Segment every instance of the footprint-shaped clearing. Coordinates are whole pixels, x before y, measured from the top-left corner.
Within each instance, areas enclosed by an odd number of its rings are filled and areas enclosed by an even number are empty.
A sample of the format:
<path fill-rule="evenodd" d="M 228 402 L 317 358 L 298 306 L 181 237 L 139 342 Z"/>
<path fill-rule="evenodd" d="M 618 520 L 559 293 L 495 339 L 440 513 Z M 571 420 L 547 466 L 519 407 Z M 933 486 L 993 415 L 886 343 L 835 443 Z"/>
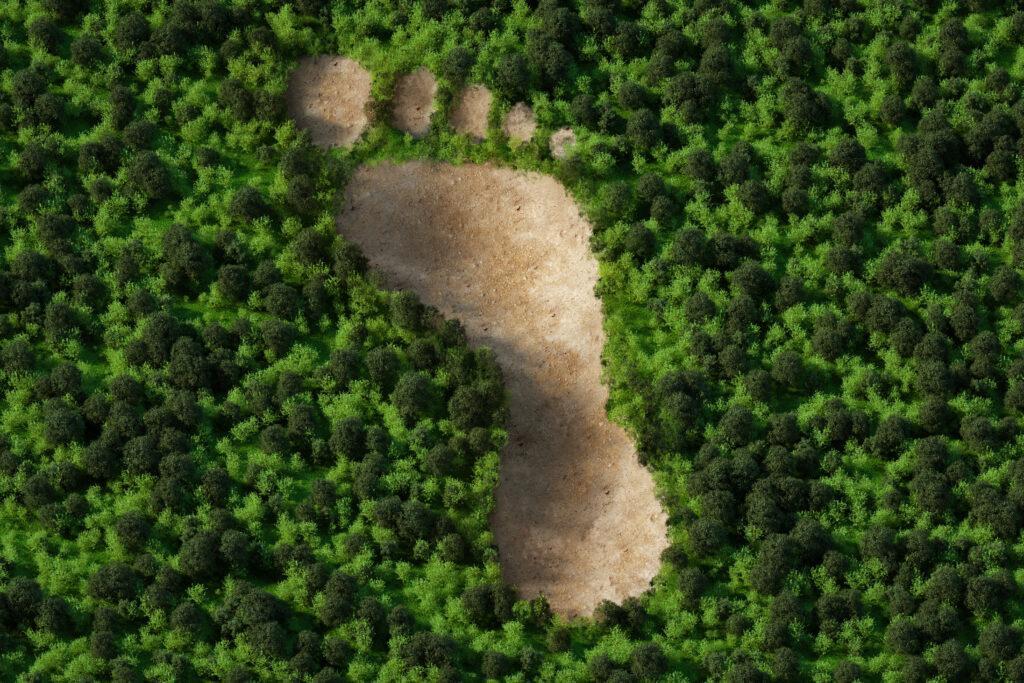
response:
<path fill-rule="evenodd" d="M 349 185 L 336 223 L 344 236 L 358 244 L 391 286 L 415 291 L 423 301 L 464 322 L 471 343 L 494 349 L 505 374 L 510 404 L 509 443 L 502 454 L 495 510 L 491 520 L 505 577 L 526 597 L 544 594 L 556 612 L 569 616 L 591 613 L 603 598 L 618 601 L 646 590 L 657 571 L 666 541 L 666 516 L 657 500 L 650 473 L 640 465 L 628 435 L 606 417 L 607 388 L 601 383 L 602 309 L 594 291 L 598 268 L 589 248 L 590 227 L 563 187 L 551 177 L 484 165 L 461 165 L 412 162 L 359 168 Z"/>
<path fill-rule="evenodd" d="M 590 614 L 603 599 L 618 601 L 645 591 L 659 568 L 661 551 L 667 546 L 666 517 L 656 498 L 652 477 L 639 463 L 631 440 L 605 413 L 608 391 L 601 381 L 602 311 L 594 292 L 598 269 L 589 247 L 591 229 L 563 187 L 551 177 L 485 165 L 453 165 L 415 162 L 361 167 L 350 182 L 336 222 L 340 231 L 359 246 L 392 286 L 415 291 L 423 301 L 462 321 L 472 343 L 493 348 L 504 370 L 510 405 L 509 443 L 502 454 L 495 510 L 491 520 L 505 577 L 525 598 L 545 594 L 554 610 L 567 616 Z M 299 126 L 310 129 L 315 143 L 325 147 L 353 144 L 365 127 L 370 75 L 354 62 L 337 56 L 302 60 L 289 85 L 289 108 Z M 436 86 L 430 73 L 422 69 L 398 81 L 392 122 L 416 136 L 428 132 Z M 484 90 L 471 93 L 462 133 L 484 136 L 491 95 Z M 505 135 L 522 142 L 531 139 L 537 124 L 529 107 L 520 102 L 506 116 Z M 572 143 L 564 131 L 559 144 Z"/>

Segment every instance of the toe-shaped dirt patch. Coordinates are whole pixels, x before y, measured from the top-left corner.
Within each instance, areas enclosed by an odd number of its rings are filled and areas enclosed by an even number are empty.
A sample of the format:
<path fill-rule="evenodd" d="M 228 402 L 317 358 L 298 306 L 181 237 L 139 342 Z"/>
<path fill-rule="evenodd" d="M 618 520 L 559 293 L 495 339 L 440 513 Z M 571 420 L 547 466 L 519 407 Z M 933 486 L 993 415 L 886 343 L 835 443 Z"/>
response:
<path fill-rule="evenodd" d="M 502 127 L 505 134 L 509 139 L 520 143 L 527 142 L 532 138 L 537 126 L 535 114 L 530 106 L 523 102 L 519 102 L 512 107 L 506 115 Z"/>
<path fill-rule="evenodd" d="M 430 71 L 423 67 L 399 78 L 396 84 L 392 104 L 392 124 L 398 129 L 415 137 L 425 136 L 429 132 L 431 116 L 435 109 L 434 99 L 437 91 L 436 79 Z"/>
<path fill-rule="evenodd" d="M 590 227 L 563 187 L 551 177 L 490 166 L 411 163 L 362 167 L 350 182 L 337 221 L 342 234 L 359 245 L 390 285 L 415 291 L 423 301 L 462 321 L 472 343 L 493 348 L 504 370 L 510 403 L 509 443 L 503 453 L 492 521 L 504 574 L 525 598 L 544 594 L 555 611 L 570 616 L 591 613 L 603 598 L 618 601 L 646 590 L 657 571 L 666 542 L 666 517 L 656 498 L 651 474 L 639 464 L 633 444 L 623 429 L 609 421 L 605 411 L 608 389 L 602 384 L 600 356 L 604 341 L 601 305 L 593 293 L 598 269 L 589 247 Z"/>
<path fill-rule="evenodd" d="M 461 91 L 454 106 L 451 111 L 449 119 L 452 126 L 455 131 L 476 141 L 481 141 L 487 137 L 488 119 L 493 97 L 489 89 L 481 85 L 473 85 L 465 88 Z"/>
<path fill-rule="evenodd" d="M 576 137 L 574 132 L 571 128 L 565 127 L 554 132 L 549 139 L 549 148 L 552 155 L 556 159 L 563 160 L 568 158 L 576 141 Z"/>
<path fill-rule="evenodd" d="M 286 101 L 289 114 L 299 127 L 309 131 L 314 144 L 325 148 L 338 147 L 351 147 L 360 137 L 369 123 L 367 109 L 371 93 L 371 74 L 354 60 L 338 56 L 319 56 L 302 59 L 290 78 L 286 94 Z"/>

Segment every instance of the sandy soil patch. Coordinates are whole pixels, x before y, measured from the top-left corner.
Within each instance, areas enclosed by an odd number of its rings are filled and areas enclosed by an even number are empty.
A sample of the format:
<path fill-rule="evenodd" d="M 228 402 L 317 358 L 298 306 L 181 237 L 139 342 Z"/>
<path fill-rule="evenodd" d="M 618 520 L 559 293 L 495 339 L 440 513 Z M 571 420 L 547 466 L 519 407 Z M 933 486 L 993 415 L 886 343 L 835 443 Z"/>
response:
<path fill-rule="evenodd" d="M 319 56 L 303 58 L 290 77 L 286 95 L 286 101 L 289 114 L 300 128 L 309 130 L 314 144 L 327 148 L 340 146 L 351 147 L 359 138 L 369 123 L 367 112 L 371 89 L 371 74 L 354 60 L 338 56 Z"/>
<path fill-rule="evenodd" d="M 601 306 L 593 291 L 598 269 L 589 247 L 590 227 L 562 186 L 550 177 L 489 166 L 412 163 L 359 168 L 349 185 L 337 221 L 340 232 L 358 244 L 391 286 L 415 290 L 424 302 L 462 320 L 473 344 L 493 347 L 504 370 L 510 399 L 510 443 L 502 454 L 493 525 L 504 573 L 525 598 L 545 594 L 554 610 L 566 615 L 590 614 L 602 599 L 620 600 L 646 590 L 657 571 L 666 541 L 666 517 L 655 496 L 652 476 L 639 463 L 628 435 L 606 417 L 607 388 L 601 383 L 600 355 L 604 341 Z"/>
<path fill-rule="evenodd" d="M 436 80 L 433 74 L 424 67 L 398 78 L 393 96 L 392 123 L 398 129 L 415 137 L 422 137 L 428 133 L 430 125 L 430 118 L 435 109 L 434 99 L 437 88 Z"/>
<path fill-rule="evenodd" d="M 576 142 L 576 137 L 574 132 L 571 128 L 565 127 L 554 132 L 549 139 L 549 146 L 552 156 L 556 159 L 562 160 L 567 159 L 573 146 Z"/>
<path fill-rule="evenodd" d="M 457 133 L 467 136 L 476 141 L 481 141 L 487 137 L 488 118 L 492 101 L 492 95 L 488 88 L 481 85 L 473 85 L 462 89 L 457 101 L 450 114 L 450 121 L 453 128 Z"/>
<path fill-rule="evenodd" d="M 520 101 L 512 107 L 506 115 L 503 125 L 503 131 L 508 138 L 520 142 L 526 142 L 531 139 L 537 127 L 536 119 L 532 107 Z"/>

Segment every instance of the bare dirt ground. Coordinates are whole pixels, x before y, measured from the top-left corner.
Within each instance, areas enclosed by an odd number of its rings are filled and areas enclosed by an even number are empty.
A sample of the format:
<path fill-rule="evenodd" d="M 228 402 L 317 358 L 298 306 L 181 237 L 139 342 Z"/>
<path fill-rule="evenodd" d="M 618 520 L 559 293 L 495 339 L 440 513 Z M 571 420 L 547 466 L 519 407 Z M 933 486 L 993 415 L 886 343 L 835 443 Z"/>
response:
<path fill-rule="evenodd" d="M 457 133 L 467 136 L 476 141 L 481 141 L 487 137 L 488 118 L 493 97 L 489 89 L 481 85 L 472 85 L 463 89 L 459 95 L 457 101 L 450 114 L 450 121 L 453 128 Z"/>
<path fill-rule="evenodd" d="M 371 74 L 354 60 L 338 56 L 320 56 L 303 58 L 289 80 L 286 96 L 287 107 L 289 114 L 300 128 L 309 130 L 314 144 L 327 148 L 340 146 L 351 147 L 362 134 L 369 122 L 367 108 L 370 98 Z"/>
<path fill-rule="evenodd" d="M 628 435 L 606 417 L 607 388 L 602 384 L 600 356 L 604 341 L 601 306 L 593 292 L 598 270 L 587 240 L 592 230 L 562 186 L 550 177 L 489 166 L 413 162 L 360 168 L 350 183 L 336 221 L 340 232 L 358 244 L 391 286 L 414 290 L 424 302 L 462 320 L 472 343 L 493 348 L 504 370 L 510 401 L 510 441 L 502 455 L 493 524 L 504 575 L 526 598 L 544 593 L 555 611 L 568 616 L 590 614 L 603 598 L 618 601 L 646 590 L 657 571 L 666 541 L 666 517 L 656 497 L 651 476 L 639 463 Z"/>
<path fill-rule="evenodd" d="M 506 115 L 503 125 L 503 130 L 506 136 L 511 139 L 520 142 L 526 142 L 531 139 L 537 127 L 535 115 L 531 107 L 523 102 L 519 102 L 512 107 Z"/>
<path fill-rule="evenodd" d="M 571 128 L 565 127 L 554 132 L 549 139 L 549 146 L 552 156 L 557 159 L 562 160 L 567 159 L 576 140 L 575 132 Z"/>
<path fill-rule="evenodd" d="M 430 71 L 423 67 L 399 78 L 395 88 L 392 106 L 392 123 L 398 129 L 415 137 L 422 137 L 429 132 L 431 116 L 435 109 L 434 99 L 437 88 L 436 79 Z"/>

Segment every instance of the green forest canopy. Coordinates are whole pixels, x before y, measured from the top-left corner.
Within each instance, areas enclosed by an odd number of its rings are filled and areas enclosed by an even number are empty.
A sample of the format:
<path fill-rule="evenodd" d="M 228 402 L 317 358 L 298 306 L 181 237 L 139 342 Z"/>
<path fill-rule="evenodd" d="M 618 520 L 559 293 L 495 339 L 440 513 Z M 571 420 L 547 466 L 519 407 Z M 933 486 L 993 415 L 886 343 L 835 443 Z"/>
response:
<path fill-rule="evenodd" d="M 245 0 L 0 0 L 0 391 L 0 679 L 7 680 L 568 680 L 1024 680 L 1022 581 L 1024 349 L 1022 153 L 1024 149 L 1024 13 L 999 2 L 675 2 L 400 0 L 367 3 Z M 487 522 L 504 434 L 501 374 L 489 351 L 468 348 L 461 329 L 405 294 L 383 291 L 358 250 L 334 235 L 332 209 L 347 176 L 362 161 L 413 158 L 497 162 L 559 176 L 593 219 L 606 317 L 610 413 L 631 430 L 668 510 L 672 544 L 650 593 L 569 623 L 503 585 Z M 282 93 L 289 72 L 302 55 L 351 55 L 372 70 L 379 109 L 399 75 L 424 65 L 439 76 L 441 105 L 430 136 L 416 142 L 378 123 L 353 151 L 320 152 L 285 118 Z M 496 131 L 478 146 L 449 132 L 443 113 L 463 83 L 491 87 L 499 110 L 528 100 L 541 127 L 532 143 L 511 147 Z M 568 124 L 579 140 L 569 161 L 551 160 L 545 135 Z"/>

